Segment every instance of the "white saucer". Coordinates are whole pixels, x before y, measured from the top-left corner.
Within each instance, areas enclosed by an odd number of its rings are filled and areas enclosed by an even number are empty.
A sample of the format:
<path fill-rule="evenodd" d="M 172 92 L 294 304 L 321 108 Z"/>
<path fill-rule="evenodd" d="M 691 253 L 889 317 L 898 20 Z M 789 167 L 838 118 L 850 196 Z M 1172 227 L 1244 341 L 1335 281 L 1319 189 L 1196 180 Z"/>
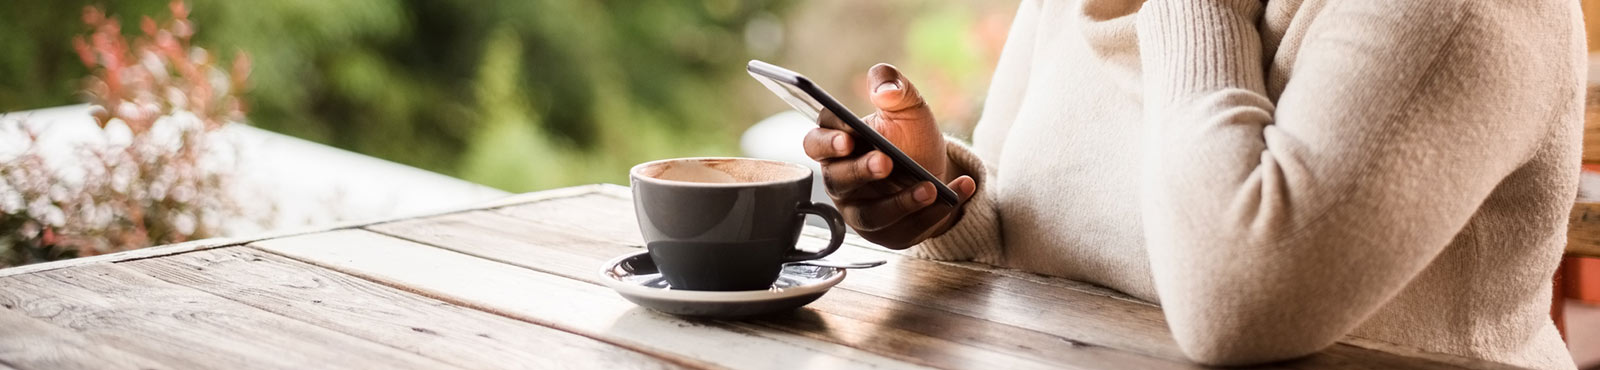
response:
<path fill-rule="evenodd" d="M 632 302 L 651 309 L 675 315 L 728 318 L 760 315 L 795 309 L 816 300 L 845 277 L 845 269 L 804 265 L 786 265 L 771 288 L 765 290 L 745 291 L 697 291 L 672 289 L 662 276 L 647 252 L 641 251 L 614 259 L 606 263 L 600 273 L 604 283 Z"/>

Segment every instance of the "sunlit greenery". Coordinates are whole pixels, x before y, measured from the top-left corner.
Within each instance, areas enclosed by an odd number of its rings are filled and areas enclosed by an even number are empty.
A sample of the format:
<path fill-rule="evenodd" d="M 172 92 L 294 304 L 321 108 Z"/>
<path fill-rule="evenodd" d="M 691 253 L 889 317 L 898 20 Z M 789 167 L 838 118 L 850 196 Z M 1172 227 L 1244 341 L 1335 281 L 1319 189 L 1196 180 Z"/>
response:
<path fill-rule="evenodd" d="M 859 3 L 840 1 L 810 3 L 772 0 L 639 1 L 493 0 L 282 0 L 266 1 L 188 0 L 198 32 L 196 44 L 230 57 L 238 49 L 249 54 L 254 68 L 247 97 L 250 123 L 265 128 L 516 192 L 594 182 L 626 183 L 626 169 L 634 163 L 671 156 L 737 155 L 738 134 L 747 126 L 783 108 L 744 75 L 743 62 L 756 57 L 786 63 L 811 75 L 855 107 L 866 101 L 853 90 L 864 68 L 877 61 L 901 63 L 935 101 L 948 127 L 964 128 L 974 117 L 993 56 L 978 36 L 985 28 L 977 24 L 994 15 L 991 3 L 905 0 Z M 167 0 L 9 0 L 0 6 L 0 112 L 78 103 L 84 69 L 72 51 L 71 38 L 87 31 L 79 19 L 85 5 L 101 5 L 128 25 L 137 25 L 140 16 L 164 14 Z M 137 26 L 125 26 L 124 33 L 138 33 Z"/>
<path fill-rule="evenodd" d="M 630 164 L 661 156 L 733 154 L 738 131 L 759 116 L 741 104 L 727 104 L 732 80 L 745 78 L 739 67 L 748 59 L 741 42 L 746 21 L 774 7 L 762 1 L 665 2 L 408 0 L 278 0 L 265 2 L 193 0 L 194 18 L 200 30 L 197 42 L 221 53 L 236 47 L 250 54 L 255 65 L 249 97 L 251 124 L 515 191 L 598 181 L 625 182 L 625 169 Z M 70 38 L 85 30 L 78 18 L 86 1 L 18 0 L 0 8 L 0 74 L 8 86 L 0 89 L 0 112 L 76 103 L 77 77 L 86 74 L 71 52 Z M 163 13 L 166 0 L 123 0 L 104 5 L 127 25 L 137 25 L 139 15 Z"/>

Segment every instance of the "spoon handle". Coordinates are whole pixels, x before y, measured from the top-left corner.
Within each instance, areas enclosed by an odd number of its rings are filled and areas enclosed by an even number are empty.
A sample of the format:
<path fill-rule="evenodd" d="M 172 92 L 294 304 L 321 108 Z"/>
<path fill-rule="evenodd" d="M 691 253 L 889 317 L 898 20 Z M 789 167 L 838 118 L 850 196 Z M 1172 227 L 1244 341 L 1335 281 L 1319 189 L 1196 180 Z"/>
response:
<path fill-rule="evenodd" d="M 793 264 L 808 265 L 813 266 L 837 268 L 850 269 L 862 269 L 880 266 L 888 262 L 884 260 L 860 261 L 851 262 L 824 260 L 803 260 L 805 261 L 789 262 Z"/>

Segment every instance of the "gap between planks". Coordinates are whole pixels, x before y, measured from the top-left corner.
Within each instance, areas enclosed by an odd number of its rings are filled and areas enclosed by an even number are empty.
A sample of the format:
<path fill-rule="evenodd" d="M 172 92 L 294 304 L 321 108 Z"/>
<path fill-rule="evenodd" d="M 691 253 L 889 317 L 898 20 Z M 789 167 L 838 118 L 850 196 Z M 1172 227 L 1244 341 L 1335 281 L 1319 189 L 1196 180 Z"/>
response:
<path fill-rule="evenodd" d="M 169 367 L 140 356 L 97 343 L 83 335 L 28 316 L 7 306 L 0 309 L 0 328 L 5 328 L 5 335 L 0 335 L 0 364 L 0 368 L 47 369 L 152 369 Z"/>
<path fill-rule="evenodd" d="M 587 235 L 601 234 L 600 239 L 636 246 L 642 244 L 635 228 L 630 234 L 627 229 L 634 228 L 630 195 L 624 186 L 601 187 L 599 194 L 581 195 L 538 204 L 497 208 L 492 211 L 537 223 L 549 224 L 560 228 L 583 231 Z M 902 261 L 913 261 L 919 264 L 943 265 L 993 275 L 998 275 L 1096 296 L 1114 299 L 1143 308 L 1155 314 L 1151 321 L 1158 325 L 1159 338 L 1146 338 L 1135 341 L 1145 344 L 1138 347 L 1149 348 L 1148 344 L 1155 343 L 1164 348 L 1152 354 L 1167 358 L 1183 359 L 1167 333 L 1164 318 L 1160 317 L 1159 307 L 1098 286 L 1010 270 L 979 266 L 968 263 L 955 263 L 903 258 L 900 253 L 863 246 L 868 244 L 858 238 L 852 238 L 849 243 L 858 248 L 844 248 L 841 256 L 854 252 L 867 252 L 880 258 Z M 1377 364 L 1405 364 L 1411 366 L 1459 366 L 1505 368 L 1505 365 L 1469 358 L 1393 348 L 1371 348 L 1339 343 L 1319 354 L 1275 366 L 1291 366 L 1322 367 L 1332 364 L 1351 366 L 1362 363 Z M 575 220 L 560 212 L 570 213 L 574 209 L 606 214 L 610 216 Z M 824 237 L 803 238 L 802 244 L 825 245 Z M 826 235 L 820 228 L 806 227 L 808 236 Z M 840 286 L 850 290 L 851 278 Z M 582 202 L 580 206 L 561 203 Z M 383 224 L 368 227 L 372 229 L 382 228 Z"/>
<path fill-rule="evenodd" d="M 673 356 L 716 367 L 741 368 L 843 367 L 848 368 L 922 368 L 917 365 L 894 360 L 860 350 L 786 333 L 775 333 L 746 324 L 681 319 L 638 308 L 603 287 L 361 230 L 345 230 L 251 243 L 253 247 L 450 302 L 571 332 L 659 356 Z"/>
<path fill-rule="evenodd" d="M 955 364 L 979 362 L 988 357 L 1011 356 L 1055 364 L 1093 363 L 1150 368 L 1187 368 L 1193 365 L 1156 359 L 1103 347 L 1093 346 L 1055 335 L 939 310 L 895 299 L 859 292 L 842 284 L 825 297 L 792 315 L 757 321 L 764 325 L 912 361 L 924 361 L 935 364 Z M 560 229 L 488 212 L 475 212 L 420 220 L 374 225 L 370 229 L 437 247 L 599 285 L 598 269 L 601 262 L 639 249 L 564 232 Z M 851 338 L 902 338 L 918 340 L 901 343 L 881 343 L 877 340 L 855 340 Z M 947 351 L 925 351 L 943 346 Z M 853 275 L 844 282 L 862 279 Z"/>
<path fill-rule="evenodd" d="M 0 278 L 0 304 L 18 312 L 79 333 L 92 341 L 178 368 L 297 368 L 310 367 L 333 368 L 455 368 L 443 363 L 248 306 L 193 289 L 168 283 L 116 264 L 97 264 L 66 269 Z"/>
<path fill-rule="evenodd" d="M 834 255 L 846 259 L 889 259 L 892 264 L 872 269 L 856 270 L 837 287 L 1014 326 L 1037 329 L 1040 325 L 1033 317 L 1048 304 L 1067 305 L 1057 312 L 1082 313 L 1080 317 L 1047 316 L 1046 321 L 1059 321 L 1048 332 L 1070 340 L 1115 348 L 1177 361 L 1187 361 L 1168 334 L 1166 325 L 1158 310 L 1149 304 L 1127 299 L 1083 301 L 1068 297 L 1073 293 L 1084 293 L 1100 297 L 1111 296 L 1104 291 L 1085 291 L 1084 284 L 1048 284 L 1035 279 L 1006 279 L 1006 275 L 959 265 L 912 258 L 866 246 L 864 240 L 854 239 Z M 530 224 L 522 227 L 537 227 L 546 232 L 552 229 L 580 233 L 588 239 L 634 246 L 642 245 L 634 219 L 630 200 L 602 192 L 537 203 L 493 210 Z M 826 242 L 817 238 L 801 237 L 802 247 L 820 248 Z M 378 224 L 367 227 L 374 230 L 391 230 L 390 234 L 403 234 L 406 228 Z M 981 303 L 996 298 L 985 293 L 997 290 L 1018 293 L 998 296 L 1007 300 L 990 304 Z M 923 292 L 945 292 L 945 297 L 910 298 Z M 405 221 L 406 225 L 421 225 L 430 219 Z M 1125 314 L 1136 320 L 1115 320 L 1114 314 Z M 1119 321 L 1137 326 L 1105 326 Z M 931 279 L 902 279 L 903 276 L 923 276 Z M 1068 308 L 1086 305 L 1096 306 L 1072 310 Z M 584 210 L 585 214 L 572 214 L 572 210 Z M 532 237 L 524 236 L 522 242 L 527 243 Z M 995 310 L 1009 313 L 996 316 Z M 1030 296 L 1044 293 L 1047 297 Z M 501 226 L 508 229 L 520 226 Z"/>
<path fill-rule="evenodd" d="M 209 293 L 270 312 L 411 352 L 465 368 L 558 368 L 575 362 L 608 368 L 643 369 L 676 368 L 664 359 L 656 358 L 581 336 L 436 300 L 251 248 L 235 247 L 196 252 L 121 264 L 156 278 Z"/>
<path fill-rule="evenodd" d="M 400 220 L 420 218 L 485 209 L 489 209 L 604 192 L 615 192 L 616 184 L 591 184 L 518 194 L 462 207 L 452 207 L 406 215 L 381 217 L 374 219 L 343 222 L 332 224 L 266 232 L 261 234 L 241 237 L 221 237 L 196 240 L 100 255 L 61 260 L 4 268 L 0 268 L 0 278 L 12 276 L 94 264 L 124 262 L 223 247 L 242 245 L 249 242 L 344 229 Z"/>

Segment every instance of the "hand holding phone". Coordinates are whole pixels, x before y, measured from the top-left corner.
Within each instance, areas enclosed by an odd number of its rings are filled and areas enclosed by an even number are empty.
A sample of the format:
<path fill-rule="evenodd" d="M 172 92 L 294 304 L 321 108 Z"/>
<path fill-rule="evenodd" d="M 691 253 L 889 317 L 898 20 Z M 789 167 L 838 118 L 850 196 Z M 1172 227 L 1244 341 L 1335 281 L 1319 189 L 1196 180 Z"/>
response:
<path fill-rule="evenodd" d="M 930 110 L 913 85 L 892 66 L 880 64 L 869 70 L 871 97 L 877 111 L 859 119 L 820 88 L 799 74 L 759 61 L 750 61 L 749 72 L 797 110 L 818 121 L 819 127 L 803 139 L 807 154 L 822 164 L 824 181 L 829 193 L 849 224 L 868 240 L 892 248 L 905 248 L 942 233 L 960 216 L 957 209 L 976 192 L 976 182 L 948 163 L 943 135 L 939 132 Z"/>

